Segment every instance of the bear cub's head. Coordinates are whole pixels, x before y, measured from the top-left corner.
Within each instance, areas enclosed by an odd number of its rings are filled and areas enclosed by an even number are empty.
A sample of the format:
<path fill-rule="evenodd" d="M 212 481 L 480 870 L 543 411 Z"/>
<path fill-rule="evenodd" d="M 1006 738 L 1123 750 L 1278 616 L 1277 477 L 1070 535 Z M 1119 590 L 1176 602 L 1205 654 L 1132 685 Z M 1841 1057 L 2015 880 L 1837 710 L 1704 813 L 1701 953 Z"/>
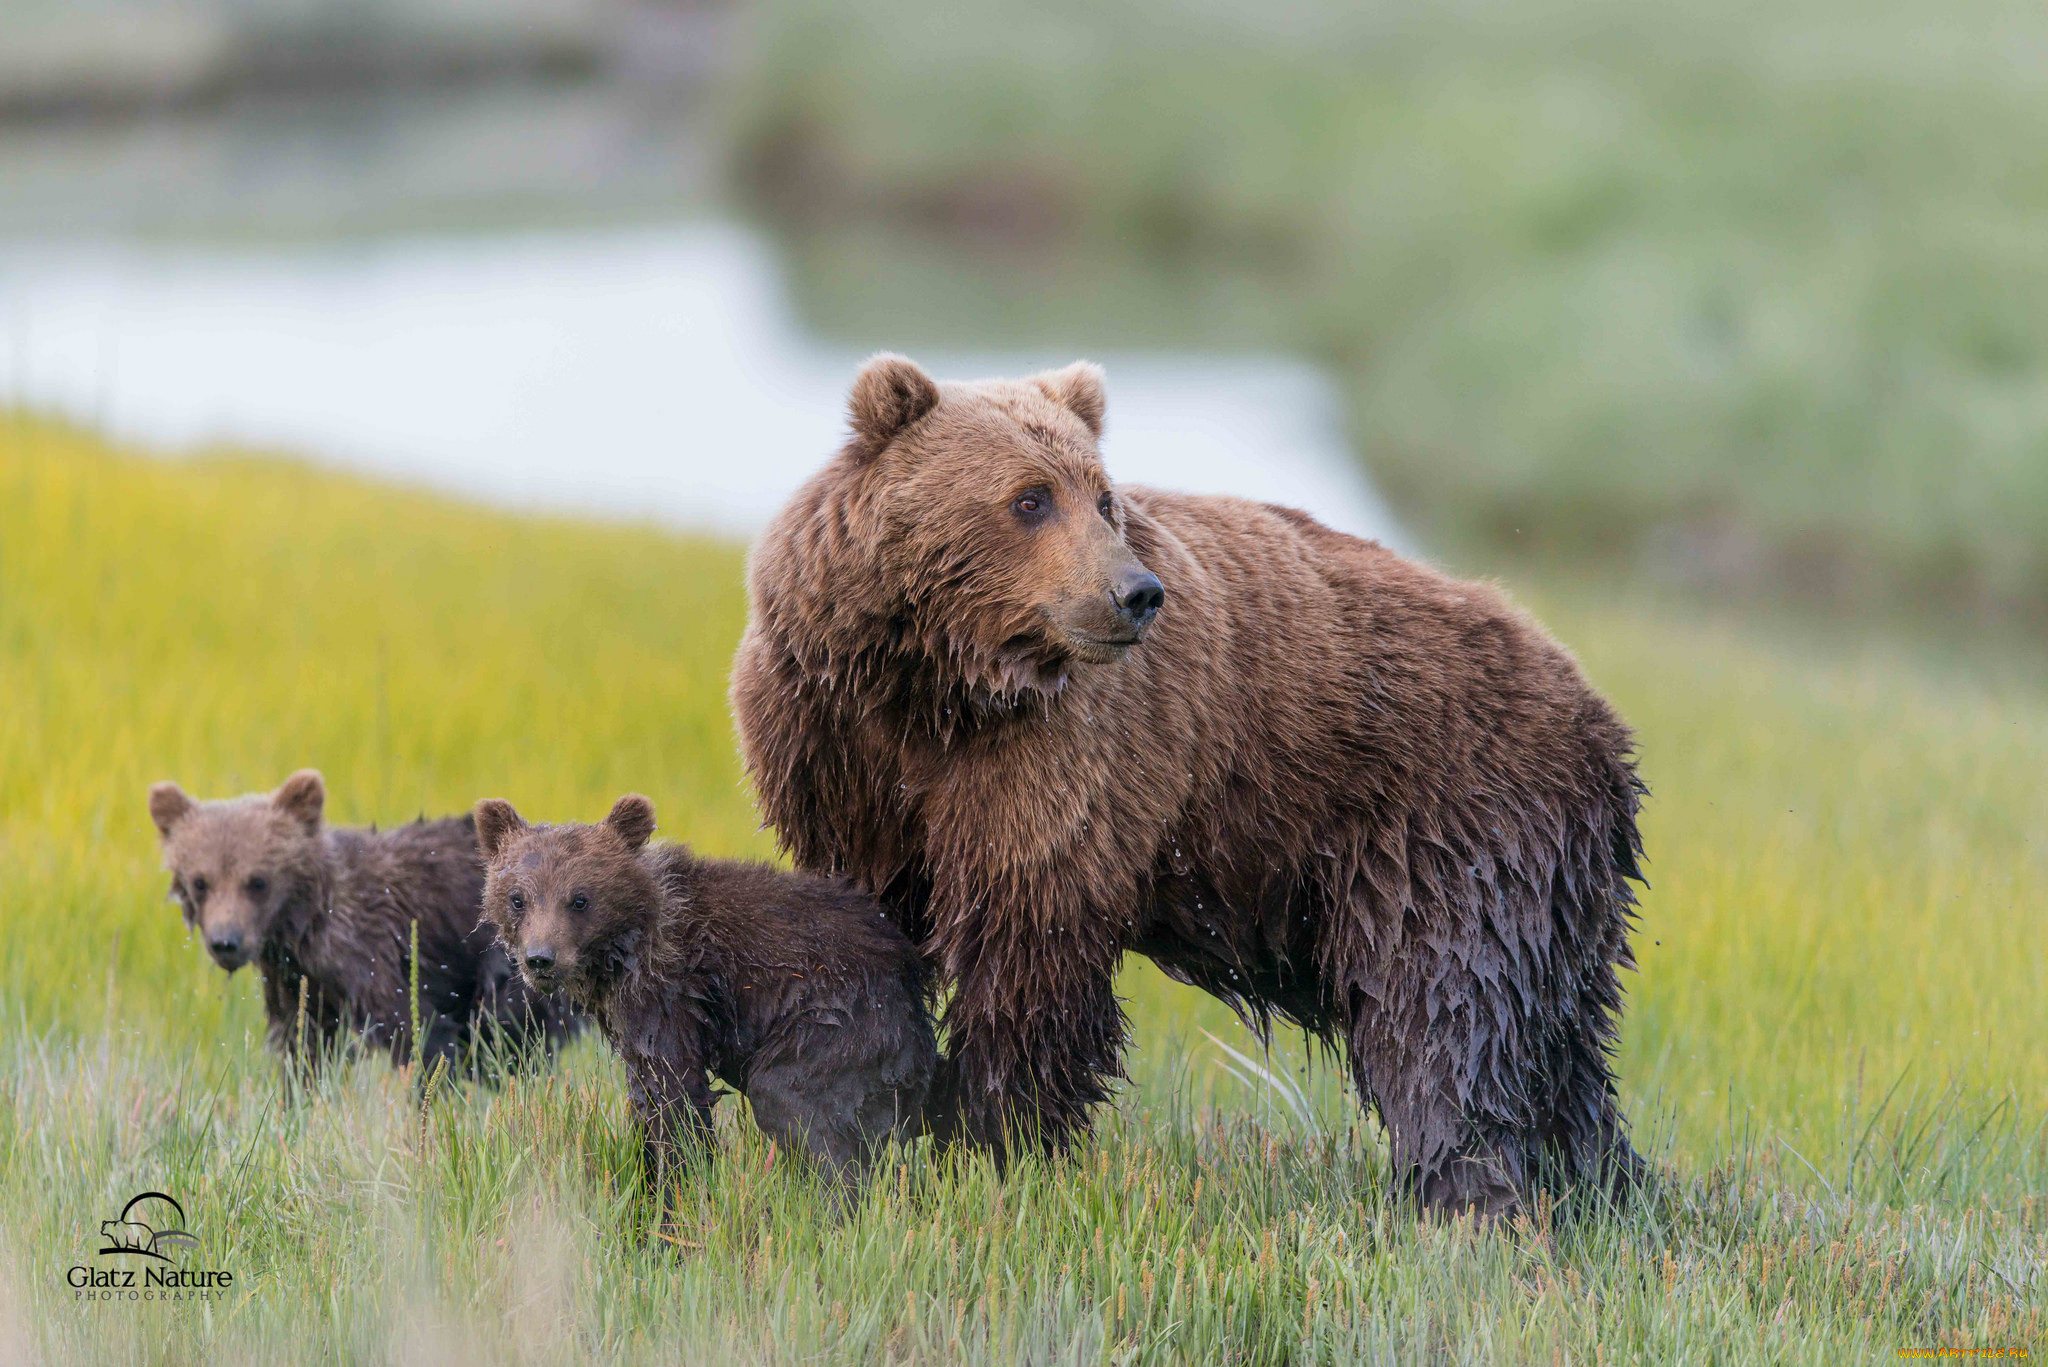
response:
<path fill-rule="evenodd" d="M 542 993 L 565 989 L 575 1000 L 593 1004 L 617 979 L 659 915 L 661 892 L 656 880 L 639 856 L 655 828 L 655 812 L 649 799 L 635 794 L 621 797 L 601 824 L 528 825 L 508 802 L 492 798 L 476 804 L 475 823 L 486 870 L 483 910 L 527 980 Z"/>
<path fill-rule="evenodd" d="M 165 866 L 172 874 L 171 894 L 180 902 L 187 925 L 198 931 L 216 964 L 231 973 L 258 956 L 282 908 L 312 891 L 320 865 L 320 834 L 325 795 L 322 775 L 308 768 L 294 773 L 275 793 L 219 801 L 195 802 L 175 782 L 160 782 L 149 790 L 149 809 L 161 841 Z"/>
<path fill-rule="evenodd" d="M 939 384 L 908 358 L 882 354 L 863 367 L 848 398 L 851 438 L 838 459 L 871 515 L 887 612 L 909 620 L 927 656 L 963 667 L 972 682 L 1006 693 L 1059 687 L 1071 666 L 1113 664 L 1139 643 L 1166 600 L 1165 588 L 1132 547 L 1127 506 L 1109 479 L 1097 449 L 1106 410 L 1103 372 L 1088 361 L 1023 379 Z"/>

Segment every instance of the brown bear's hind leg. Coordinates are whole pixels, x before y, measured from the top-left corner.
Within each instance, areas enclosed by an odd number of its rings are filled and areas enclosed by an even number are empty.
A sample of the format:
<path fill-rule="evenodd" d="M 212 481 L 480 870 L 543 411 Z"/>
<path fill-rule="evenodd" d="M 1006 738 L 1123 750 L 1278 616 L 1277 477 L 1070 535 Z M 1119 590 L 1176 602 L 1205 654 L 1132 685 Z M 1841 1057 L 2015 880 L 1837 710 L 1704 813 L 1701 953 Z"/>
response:
<path fill-rule="evenodd" d="M 1489 1218 L 1508 1218 L 1522 1209 L 1526 1171 L 1511 1137 L 1497 1134 L 1490 1136 L 1437 1098 L 1405 1093 L 1395 1099 L 1376 1093 L 1354 1061 L 1355 1079 L 1367 1104 L 1375 1108 L 1388 1131 L 1396 1179 L 1425 1209 L 1448 1214 L 1476 1213 Z"/>
<path fill-rule="evenodd" d="M 1499 1062 L 1499 1042 L 1488 1040 L 1473 1003 L 1438 1004 L 1432 1020 L 1427 992 L 1404 973 L 1395 981 L 1383 978 L 1368 991 L 1353 987 L 1347 1043 L 1355 1083 L 1363 1100 L 1376 1109 L 1389 1134 L 1396 1177 L 1428 1209 L 1454 1215 L 1470 1211 L 1489 1217 L 1512 1217 L 1535 1187 L 1534 1136 L 1526 1111 L 1510 1090 L 1512 1079 L 1478 1075 L 1488 1054 Z"/>
<path fill-rule="evenodd" d="M 1410 938 L 1399 955 L 1366 957 L 1374 968 L 1350 976 L 1347 1042 L 1356 1085 L 1387 1127 L 1398 1175 L 1429 1209 L 1508 1217 L 1541 1188 L 1562 1193 L 1594 1188 L 1620 1192 L 1643 1180 L 1644 1166 L 1629 1145 L 1614 1094 L 1606 1047 L 1611 1028 L 1612 966 L 1601 965 L 1572 993 L 1572 976 L 1557 964 L 1532 963 L 1482 976 L 1456 951 Z"/>

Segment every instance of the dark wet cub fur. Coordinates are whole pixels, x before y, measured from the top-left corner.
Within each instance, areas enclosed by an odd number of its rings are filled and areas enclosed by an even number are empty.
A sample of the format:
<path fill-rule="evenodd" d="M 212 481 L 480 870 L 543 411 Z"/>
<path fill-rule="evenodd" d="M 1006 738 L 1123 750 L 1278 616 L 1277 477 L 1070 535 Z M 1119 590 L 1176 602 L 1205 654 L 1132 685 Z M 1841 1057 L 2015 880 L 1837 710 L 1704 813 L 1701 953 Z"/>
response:
<path fill-rule="evenodd" d="M 847 877 L 876 895 L 954 989 L 945 1020 L 959 1133 L 998 1149 L 1022 1136 L 1053 1149 L 1082 1133 L 1122 1067 L 1127 1025 L 1113 986 L 1123 954 L 1135 951 L 1261 1020 L 1286 1017 L 1345 1050 L 1358 1091 L 1386 1122 L 1399 1171 L 1429 1205 L 1508 1213 L 1544 1184 L 1593 1185 L 1637 1171 L 1610 1074 L 1640 850 L 1631 733 L 1555 640 L 1488 586 L 1458 581 L 1284 507 L 1111 484 L 1097 449 L 1106 414 L 1102 373 L 1086 363 L 1021 380 L 939 384 L 902 357 L 877 357 L 854 382 L 848 443 L 781 511 L 750 557 L 750 623 L 733 668 L 732 701 L 748 768 L 766 816 L 800 868 Z"/>
<path fill-rule="evenodd" d="M 419 997 L 417 1015 L 424 1032 L 423 1059 L 485 1073 L 502 1063 L 543 1059 L 581 1023 L 565 1001 L 537 996 L 517 974 L 490 926 L 480 921 L 482 867 L 471 816 L 418 822 L 386 832 L 323 826 L 324 784 L 318 771 L 301 770 L 273 794 L 198 803 L 169 781 L 152 787 L 149 802 L 176 898 L 217 963 L 230 973 L 251 962 L 262 975 L 270 1045 L 307 1068 L 351 1036 L 403 1063 L 413 1056 L 412 943 L 417 923 Z"/>
<path fill-rule="evenodd" d="M 647 798 L 626 796 L 599 825 L 528 826 L 505 801 L 480 802 L 474 816 L 488 867 L 484 909 L 533 983 L 561 989 L 596 1019 L 626 1066 L 634 1105 L 646 1131 L 646 1177 L 662 1191 L 677 1161 L 709 1139 L 714 1077 L 746 1096 L 763 1131 L 808 1153 L 842 1184 L 856 1186 L 883 1140 L 915 1134 L 936 1057 L 920 959 L 872 899 L 841 883 L 748 863 L 702 859 L 680 845 L 647 846 L 655 818 Z"/>

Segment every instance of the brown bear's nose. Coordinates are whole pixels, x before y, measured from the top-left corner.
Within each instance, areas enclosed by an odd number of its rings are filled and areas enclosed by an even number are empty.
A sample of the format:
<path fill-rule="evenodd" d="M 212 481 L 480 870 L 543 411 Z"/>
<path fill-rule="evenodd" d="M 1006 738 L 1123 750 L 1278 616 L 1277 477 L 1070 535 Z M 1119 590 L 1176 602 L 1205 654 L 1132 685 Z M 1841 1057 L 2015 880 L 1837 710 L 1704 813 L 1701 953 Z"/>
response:
<path fill-rule="evenodd" d="M 545 975 L 553 971 L 556 960 L 551 950 L 545 947 L 535 947 L 528 950 L 525 955 L 525 964 L 530 971 L 539 975 Z"/>
<path fill-rule="evenodd" d="M 210 951 L 216 959 L 224 963 L 229 963 L 239 959 L 242 945 L 242 937 L 240 931 L 221 931 L 209 936 L 207 942 Z"/>
<path fill-rule="evenodd" d="M 1141 568 L 1136 568 L 1127 572 L 1112 591 L 1112 596 L 1119 614 L 1136 630 L 1141 630 L 1154 618 L 1164 603 L 1165 595 L 1163 585 L 1156 575 Z"/>

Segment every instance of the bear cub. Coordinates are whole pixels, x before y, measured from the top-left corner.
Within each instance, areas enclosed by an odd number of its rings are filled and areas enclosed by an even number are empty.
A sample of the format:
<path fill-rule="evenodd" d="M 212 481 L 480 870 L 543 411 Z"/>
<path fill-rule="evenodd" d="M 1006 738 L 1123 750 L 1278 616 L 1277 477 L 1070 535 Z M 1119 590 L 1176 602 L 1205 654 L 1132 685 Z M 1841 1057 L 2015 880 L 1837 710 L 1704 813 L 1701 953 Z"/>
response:
<path fill-rule="evenodd" d="M 679 1162 L 710 1144 L 714 1077 L 748 1098 L 759 1127 L 787 1148 L 809 1153 L 844 1196 L 857 1191 L 883 1141 L 917 1134 L 936 1056 L 921 958 L 871 898 L 836 880 L 784 872 L 766 865 L 699 858 L 681 844 L 648 845 L 656 817 L 646 797 L 622 796 L 601 824 L 528 825 L 506 801 L 486 800 L 474 812 L 486 864 L 485 914 L 536 989 L 563 991 L 595 1019 L 625 1064 L 632 1102 L 645 1131 L 645 1175 L 657 1196 L 666 1190 Z"/>
<path fill-rule="evenodd" d="M 543 1061 L 582 1024 L 567 1002 L 534 994 L 519 976 L 490 926 L 481 921 L 482 865 L 471 816 L 418 822 L 387 831 L 323 827 L 325 788 L 319 771 L 297 771 L 274 793 L 200 803 L 170 781 L 151 787 L 149 807 L 187 926 L 199 932 L 215 962 L 229 973 L 253 962 L 262 978 L 269 1044 L 304 1074 L 351 1037 L 403 1064 L 415 1055 L 414 1018 L 424 1030 L 423 1061 L 488 1077 L 500 1066 Z M 410 1000 L 416 967 L 419 1001 Z M 415 923 L 419 963 L 412 963 Z"/>

